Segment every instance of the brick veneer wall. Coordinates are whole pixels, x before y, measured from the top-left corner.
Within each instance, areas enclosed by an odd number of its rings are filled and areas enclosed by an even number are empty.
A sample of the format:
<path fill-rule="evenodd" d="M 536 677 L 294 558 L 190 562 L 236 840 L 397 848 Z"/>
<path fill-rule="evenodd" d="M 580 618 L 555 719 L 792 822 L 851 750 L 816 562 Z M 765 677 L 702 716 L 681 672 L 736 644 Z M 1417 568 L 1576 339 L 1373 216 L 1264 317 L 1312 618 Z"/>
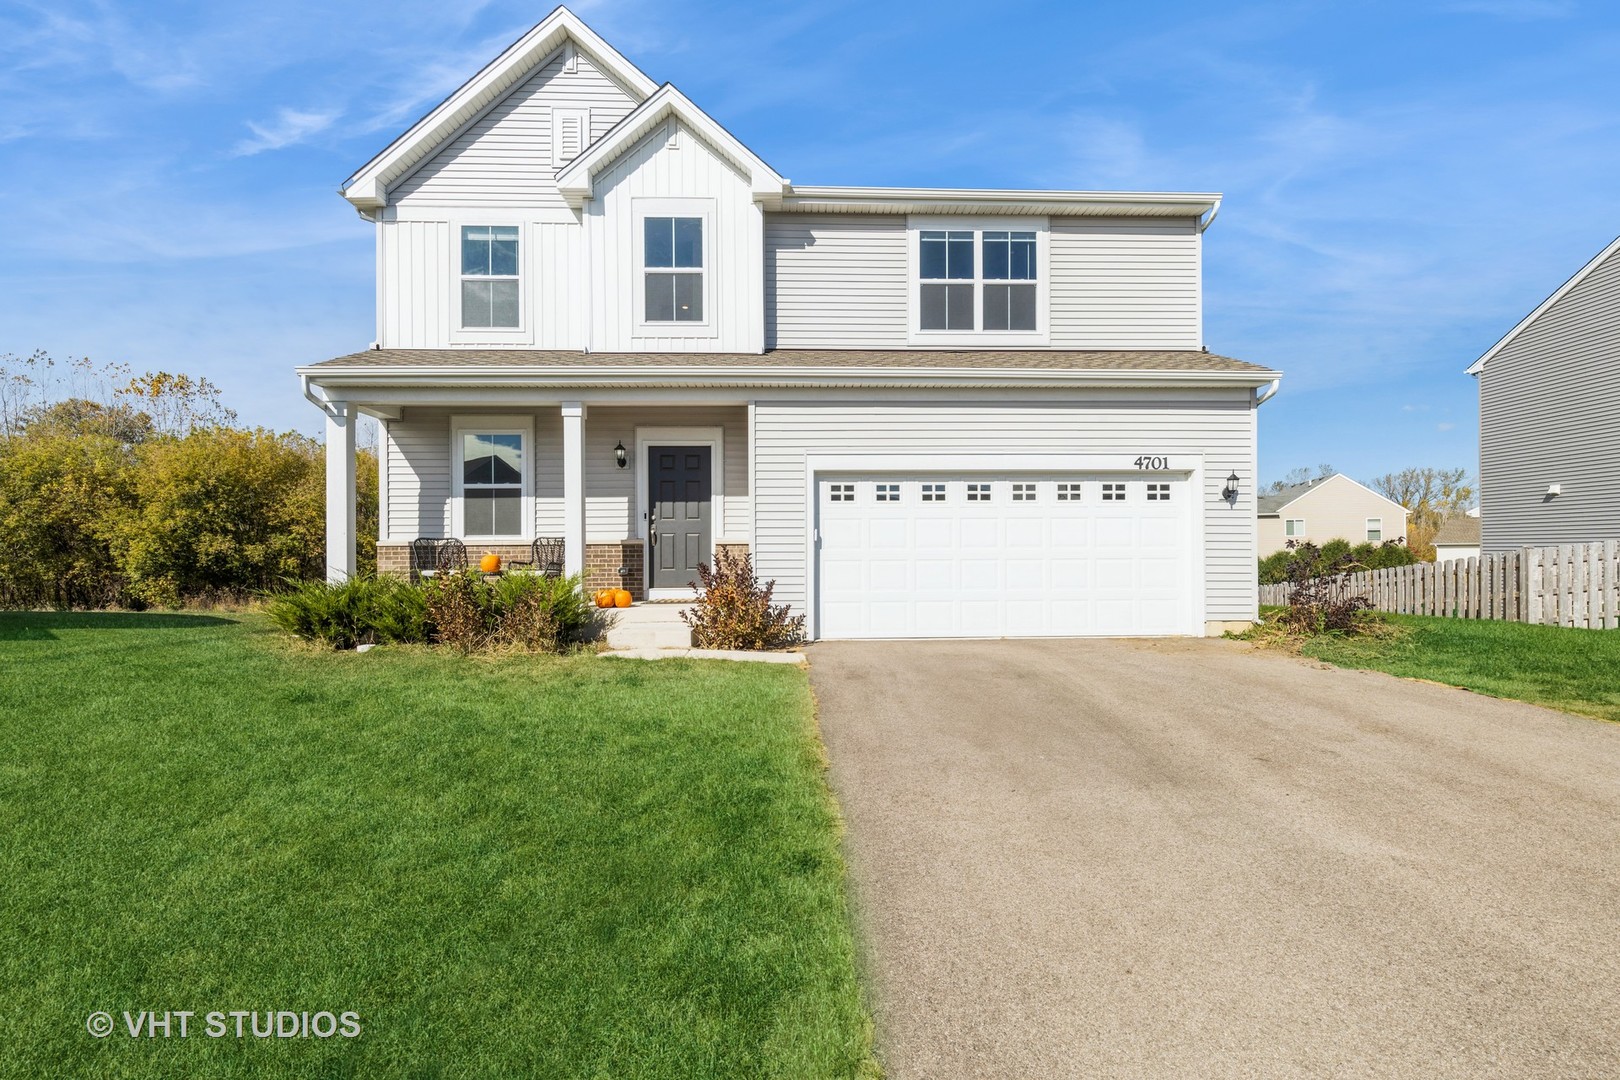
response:
<path fill-rule="evenodd" d="M 615 543 L 586 544 L 585 555 L 584 586 L 588 591 L 605 588 L 625 588 L 638 602 L 645 599 L 642 540 L 625 540 Z M 619 572 L 621 567 L 625 570 L 623 576 Z"/>

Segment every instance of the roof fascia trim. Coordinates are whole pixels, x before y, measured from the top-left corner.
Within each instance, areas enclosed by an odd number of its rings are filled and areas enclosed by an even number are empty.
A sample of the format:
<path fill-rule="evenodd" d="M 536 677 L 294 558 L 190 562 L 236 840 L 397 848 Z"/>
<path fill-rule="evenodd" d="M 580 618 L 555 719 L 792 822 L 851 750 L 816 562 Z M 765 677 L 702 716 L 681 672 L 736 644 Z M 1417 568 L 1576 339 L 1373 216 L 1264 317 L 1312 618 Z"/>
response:
<path fill-rule="evenodd" d="M 1499 340 L 1484 354 L 1466 369 L 1464 374 L 1479 375 L 1488 362 L 1504 349 L 1543 314 L 1562 299 L 1611 256 L 1620 250 L 1620 237 L 1617 237 Z"/>
<path fill-rule="evenodd" d="M 387 205 L 387 186 L 399 178 L 392 172 L 406 170 L 427 157 L 432 148 L 447 141 L 507 91 L 498 92 L 492 101 L 473 109 L 470 104 L 503 79 L 512 78 L 506 90 L 517 84 L 522 73 L 547 60 L 565 40 L 570 40 L 611 77 L 644 99 L 655 92 L 657 84 L 591 29 L 569 9 L 560 5 L 372 158 L 339 187 L 340 193 L 358 209 L 373 210 Z M 404 159 L 420 150 L 420 155 L 408 161 Z"/>

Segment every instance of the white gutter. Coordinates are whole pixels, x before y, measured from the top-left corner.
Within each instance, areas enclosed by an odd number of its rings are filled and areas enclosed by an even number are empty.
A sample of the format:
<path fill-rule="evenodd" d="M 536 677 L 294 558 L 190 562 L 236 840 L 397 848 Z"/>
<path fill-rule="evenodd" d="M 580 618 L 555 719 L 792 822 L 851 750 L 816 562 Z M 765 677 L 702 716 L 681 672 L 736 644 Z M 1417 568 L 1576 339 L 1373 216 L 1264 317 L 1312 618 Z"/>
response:
<path fill-rule="evenodd" d="M 1280 387 L 1280 377 L 1272 380 L 1266 387 L 1263 392 L 1257 395 L 1255 402 L 1256 409 L 1263 404 L 1276 394 Z"/>
<path fill-rule="evenodd" d="M 1205 232 L 1212 225 L 1219 213 L 1221 206 L 1221 196 L 1216 196 L 1207 216 L 1201 220 L 1197 230 L 1201 233 Z"/>
<path fill-rule="evenodd" d="M 303 369 L 299 369 L 298 372 L 304 397 L 319 408 L 325 415 L 334 417 L 338 415 L 331 407 L 329 402 L 314 393 L 312 389 L 312 376 Z"/>

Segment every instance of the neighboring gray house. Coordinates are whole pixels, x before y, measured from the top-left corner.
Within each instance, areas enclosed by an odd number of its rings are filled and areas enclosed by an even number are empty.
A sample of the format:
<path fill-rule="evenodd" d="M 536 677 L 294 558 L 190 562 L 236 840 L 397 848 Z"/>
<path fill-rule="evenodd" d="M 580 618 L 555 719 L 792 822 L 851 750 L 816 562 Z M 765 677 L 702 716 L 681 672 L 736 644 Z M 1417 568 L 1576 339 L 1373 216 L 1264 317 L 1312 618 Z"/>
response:
<path fill-rule="evenodd" d="M 1478 378 L 1480 403 L 1481 548 L 1486 554 L 1521 548 L 1620 539 L 1620 242 L 1618 238 L 1540 305 L 1467 370 Z"/>
<path fill-rule="evenodd" d="M 1207 352 L 1202 333 L 1201 244 L 1220 202 L 1211 194 L 820 187 L 793 184 L 673 87 L 651 80 L 566 9 L 557 9 L 359 170 L 342 194 L 376 228 L 377 340 L 369 349 L 298 369 L 308 395 L 327 415 L 328 575 L 354 573 L 354 416 L 380 420 L 380 568 L 403 571 L 413 538 L 459 537 L 471 550 L 523 558 L 533 540 L 561 538 L 564 567 L 593 587 L 622 584 L 638 598 L 689 597 L 695 566 L 722 548 L 749 550 L 781 600 L 807 616 L 810 637 L 1206 634 L 1256 615 L 1255 509 L 1257 407 L 1277 389 L 1278 372 Z"/>
<path fill-rule="evenodd" d="M 1405 539 L 1407 526 L 1407 510 L 1400 504 L 1340 473 L 1260 496 L 1257 501 L 1258 557 L 1263 558 L 1285 548 L 1288 542 L 1309 542 L 1318 546 L 1340 538 L 1354 544 Z"/>

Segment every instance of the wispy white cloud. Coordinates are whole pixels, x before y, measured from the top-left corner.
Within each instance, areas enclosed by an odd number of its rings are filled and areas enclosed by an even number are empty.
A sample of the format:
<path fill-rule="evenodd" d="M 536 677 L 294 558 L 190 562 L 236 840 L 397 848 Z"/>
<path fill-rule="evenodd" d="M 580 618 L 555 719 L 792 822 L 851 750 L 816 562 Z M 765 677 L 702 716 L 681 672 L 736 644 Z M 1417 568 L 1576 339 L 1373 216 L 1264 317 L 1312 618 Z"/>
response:
<path fill-rule="evenodd" d="M 1458 426 L 1452 422 L 1440 422 L 1435 425 L 1436 432 L 1449 432 Z"/>
<path fill-rule="evenodd" d="M 278 111 L 274 120 L 262 123 L 250 121 L 246 124 L 254 137 L 239 141 L 231 152 L 236 156 L 249 156 L 271 150 L 275 150 L 306 141 L 310 137 L 326 130 L 342 115 L 342 109 L 308 110 L 283 108 Z"/>

